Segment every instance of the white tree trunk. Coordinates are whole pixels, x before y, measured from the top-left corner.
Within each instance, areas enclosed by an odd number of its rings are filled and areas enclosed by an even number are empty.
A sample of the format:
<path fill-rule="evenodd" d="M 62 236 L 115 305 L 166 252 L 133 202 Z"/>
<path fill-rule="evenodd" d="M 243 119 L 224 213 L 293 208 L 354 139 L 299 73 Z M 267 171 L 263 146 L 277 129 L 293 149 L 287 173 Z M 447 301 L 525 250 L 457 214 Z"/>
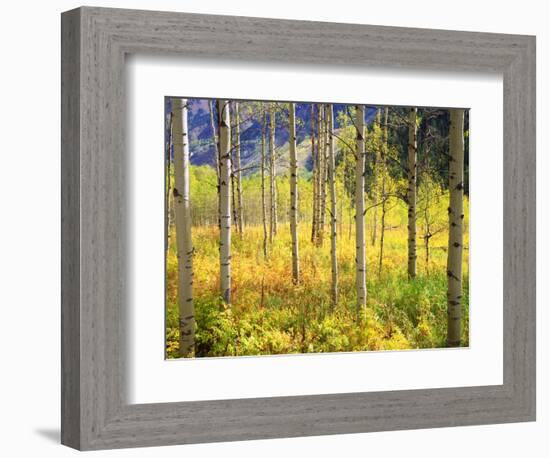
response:
<path fill-rule="evenodd" d="M 232 203 L 231 201 L 232 215 L 232 222 L 234 226 L 236 232 L 238 233 L 238 228 L 237 223 L 238 219 L 237 216 L 237 209 L 236 194 L 237 196 L 236 187 L 237 189 L 236 182 L 236 177 L 235 160 L 232 154 L 234 150 L 234 145 L 232 145 L 230 149 L 232 155 L 231 166 L 232 167 L 231 172 L 231 195 Z M 231 137 L 233 140 L 234 132 L 231 132 Z"/>
<path fill-rule="evenodd" d="M 194 356 L 194 340 L 195 326 L 193 292 L 193 249 L 191 227 L 191 214 L 189 188 L 189 157 L 187 119 L 187 100 L 172 98 L 173 134 L 175 181 L 173 191 L 176 222 L 177 255 L 178 263 L 178 293 L 179 315 L 179 356 L 184 357 Z"/>
<path fill-rule="evenodd" d="M 297 173 L 296 138 L 295 103 L 289 103 L 289 139 L 290 161 L 290 225 L 292 244 L 292 263 L 293 283 L 298 284 L 300 280 L 299 263 L 298 223 L 298 196 Z"/>
<path fill-rule="evenodd" d="M 388 151 L 388 107 L 385 107 L 384 114 L 383 136 L 382 155 L 381 160 L 379 163 L 378 169 L 382 176 L 381 191 L 382 197 L 380 231 L 380 242 L 379 259 L 378 276 L 381 277 L 383 263 L 383 259 L 385 231 L 386 203 L 388 198 L 386 190 L 386 184 L 387 170 L 386 163 Z"/>
<path fill-rule="evenodd" d="M 326 185 L 327 181 L 328 141 L 328 132 L 325 105 L 320 105 L 321 110 L 320 111 L 319 123 L 320 133 L 319 135 L 322 146 L 320 153 L 320 210 L 318 243 L 322 245 L 324 238 L 326 211 L 326 198 L 327 194 Z"/>
<path fill-rule="evenodd" d="M 210 122 L 212 133 L 212 141 L 214 145 L 215 152 L 216 166 L 216 173 L 219 178 L 220 169 L 219 150 L 218 136 L 217 138 L 214 117 L 214 112 L 213 101 L 209 99 L 209 110 Z"/>
<path fill-rule="evenodd" d="M 375 205 L 373 209 L 373 217 L 371 241 L 371 245 L 374 246 L 376 243 L 377 236 L 378 216 L 378 206 L 380 198 L 379 187 L 380 179 L 379 172 L 379 168 L 380 158 L 382 146 L 382 142 L 379 140 L 375 151 L 373 165 L 373 171 L 372 190 L 373 202 Z M 377 108 L 376 122 L 379 128 L 381 128 L 381 108 Z M 374 126 L 373 131 L 374 133 Z"/>
<path fill-rule="evenodd" d="M 314 243 L 316 242 L 317 232 L 317 205 L 318 201 L 317 196 L 318 192 L 317 187 L 318 161 L 317 158 L 315 140 L 315 114 L 314 103 L 311 104 L 310 119 L 311 143 L 312 173 L 312 223 L 311 242 Z"/>
<path fill-rule="evenodd" d="M 267 115 L 264 108 L 263 115 L 261 138 L 261 198 L 262 212 L 263 234 L 263 249 L 264 259 L 267 259 L 268 252 L 267 247 L 268 238 L 267 223 L 266 195 L 265 188 L 266 155 L 266 141 L 267 119 Z"/>
<path fill-rule="evenodd" d="M 333 135 L 334 126 L 333 113 L 333 105 L 327 105 L 325 113 L 327 117 L 328 145 L 328 153 L 327 162 L 330 197 L 330 216 L 331 254 L 331 295 L 332 307 L 335 308 L 338 302 L 338 273 L 337 250 L 337 199 L 336 188 L 335 165 L 334 136 Z"/>
<path fill-rule="evenodd" d="M 317 189 L 316 198 L 317 201 L 316 206 L 316 233 L 315 237 L 316 243 L 319 246 L 322 242 L 322 230 L 321 226 L 322 220 L 322 178 L 323 174 L 322 167 L 322 161 L 323 149 L 325 145 L 322 137 L 321 124 L 321 119 L 322 105 L 317 103 L 317 117 L 316 121 L 317 127 L 317 152 L 316 156 L 317 160 L 317 171 L 316 178 L 317 182 L 316 185 Z"/>
<path fill-rule="evenodd" d="M 220 219 L 221 223 L 220 234 L 220 272 L 221 294 L 224 300 L 228 305 L 231 301 L 231 185 L 230 181 L 231 177 L 231 145 L 229 101 L 225 100 L 218 100 L 218 110 L 220 121 L 219 135 L 220 151 Z"/>
<path fill-rule="evenodd" d="M 358 312 L 364 311 L 366 305 L 367 296 L 366 283 L 366 269 L 365 246 L 365 226 L 364 222 L 365 212 L 365 203 L 364 199 L 365 183 L 365 141 L 364 136 L 365 126 L 363 105 L 357 105 L 356 108 L 355 124 L 357 132 L 356 143 L 356 167 L 355 200 L 356 213 L 355 217 L 356 229 L 356 281 L 357 303 Z"/>
<path fill-rule="evenodd" d="M 239 102 L 234 102 L 235 124 L 235 167 L 236 181 L 237 203 L 236 201 L 237 209 L 237 227 L 240 235 L 242 238 L 244 221 L 243 220 L 243 209 L 242 186 L 241 157 L 240 159 L 240 123 Z"/>
<path fill-rule="evenodd" d="M 275 152 L 275 112 L 273 104 L 270 104 L 270 176 L 270 241 L 271 243 L 277 232 L 277 213 L 276 190 L 276 175 Z"/>
<path fill-rule="evenodd" d="M 220 208 L 220 164 L 221 166 L 219 151 L 219 139 L 216 134 L 214 119 L 214 112 L 213 101 L 209 99 L 209 111 L 210 119 L 212 134 L 212 139 L 214 146 L 215 150 L 215 154 L 217 183 L 217 193 L 218 227 L 221 227 L 221 223 L 219 217 L 221 213 Z"/>
<path fill-rule="evenodd" d="M 464 218 L 463 207 L 463 200 L 464 150 L 464 109 L 450 109 L 450 147 L 449 180 L 450 203 L 449 208 L 449 235 L 447 269 L 448 289 L 448 318 L 447 345 L 451 347 L 460 345 L 461 339 L 461 315 L 462 293 L 462 266 L 463 244 L 463 222 Z"/>
<path fill-rule="evenodd" d="M 170 246 L 172 219 L 172 196 L 171 167 L 172 159 L 171 155 L 173 136 L 173 117 L 170 112 L 168 136 L 166 147 L 166 188 L 165 219 L 166 232 L 165 249 L 167 253 Z"/>
<path fill-rule="evenodd" d="M 417 252 L 416 245 L 416 183 L 417 161 L 417 108 L 411 108 L 409 113 L 408 128 L 408 191 L 407 195 L 408 211 L 408 277 L 412 279 L 416 277 Z"/>

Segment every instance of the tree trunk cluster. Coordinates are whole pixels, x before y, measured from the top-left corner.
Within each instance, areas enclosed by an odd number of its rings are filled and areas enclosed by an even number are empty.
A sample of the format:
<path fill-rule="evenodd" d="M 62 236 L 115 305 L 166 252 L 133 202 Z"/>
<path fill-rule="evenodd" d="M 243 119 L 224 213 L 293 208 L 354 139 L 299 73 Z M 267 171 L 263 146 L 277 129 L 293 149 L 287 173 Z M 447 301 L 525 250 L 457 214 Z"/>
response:
<path fill-rule="evenodd" d="M 179 352 L 182 357 L 194 356 L 195 347 L 195 319 L 193 295 L 193 252 L 191 210 L 189 190 L 190 163 L 186 99 L 172 98 L 169 130 L 166 146 L 166 222 L 167 244 L 170 233 L 172 208 L 174 212 L 178 266 Z M 244 230 L 240 129 L 241 117 L 239 103 L 217 99 L 217 107 L 210 101 L 210 124 L 215 152 L 218 202 L 220 294 L 227 307 L 231 304 L 231 245 L 232 225 L 242 239 Z M 311 104 L 310 123 L 313 195 L 311 242 L 322 246 L 327 214 L 329 218 L 331 281 L 331 304 L 334 309 L 338 303 L 338 237 L 342 229 L 342 208 L 340 200 L 340 226 L 338 226 L 338 190 L 336 184 L 336 157 L 334 107 L 330 104 Z M 447 346 L 458 346 L 461 342 L 462 275 L 464 208 L 464 109 L 451 109 L 449 144 L 449 232 L 447 266 L 448 315 Z M 365 214 L 366 136 L 365 105 L 356 105 L 352 121 L 356 132 L 354 150 L 355 159 L 354 190 L 355 224 L 355 272 L 356 306 L 359 319 L 363 318 L 367 303 L 366 273 L 367 269 Z M 275 103 L 262 107 L 258 114 L 261 120 L 261 151 L 260 155 L 261 199 L 264 259 L 268 259 L 269 247 L 278 231 L 277 210 L 276 114 Z M 371 244 L 379 243 L 377 258 L 378 276 L 382 275 L 387 210 L 391 193 L 388 187 L 388 125 L 389 111 L 387 107 L 378 110 L 377 121 L 381 138 L 372 162 L 374 176 L 371 196 L 375 200 Z M 411 108 L 407 117 L 408 137 L 406 176 L 407 180 L 408 238 L 408 277 L 412 282 L 417 274 L 417 118 L 417 108 Z M 292 282 L 300 284 L 299 205 L 299 176 L 298 171 L 296 103 L 288 103 L 289 163 L 289 212 L 292 260 Z M 429 263 L 429 221 L 426 215 L 425 252 Z M 174 180 L 171 179 L 172 161 Z"/>

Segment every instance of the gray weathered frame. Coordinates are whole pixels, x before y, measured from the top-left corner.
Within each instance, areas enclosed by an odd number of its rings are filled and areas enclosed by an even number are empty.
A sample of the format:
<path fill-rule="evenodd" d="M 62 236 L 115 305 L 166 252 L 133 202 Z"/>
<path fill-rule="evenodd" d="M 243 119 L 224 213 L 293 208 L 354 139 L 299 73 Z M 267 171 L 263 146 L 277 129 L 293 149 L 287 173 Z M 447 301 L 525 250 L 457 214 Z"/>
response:
<path fill-rule="evenodd" d="M 80 450 L 316 435 L 526 421 L 535 420 L 535 37 L 525 36 L 328 23 L 83 7 L 62 14 L 62 443 Z M 501 72 L 504 78 L 504 367 L 503 385 L 453 388 L 136 405 L 126 403 L 124 355 L 126 280 L 125 158 L 124 117 L 125 108 L 124 63 L 127 53 L 148 53 L 298 63 L 393 66 L 409 68 Z"/>

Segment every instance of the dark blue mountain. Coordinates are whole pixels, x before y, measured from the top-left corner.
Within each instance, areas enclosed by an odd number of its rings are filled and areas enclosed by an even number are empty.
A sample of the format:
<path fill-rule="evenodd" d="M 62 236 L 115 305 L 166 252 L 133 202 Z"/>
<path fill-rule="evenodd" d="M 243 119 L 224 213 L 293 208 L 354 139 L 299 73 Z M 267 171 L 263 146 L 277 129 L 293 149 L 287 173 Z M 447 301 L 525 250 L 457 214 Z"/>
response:
<path fill-rule="evenodd" d="M 191 161 L 192 165 L 215 165 L 215 149 L 213 141 L 213 134 L 210 119 L 209 99 L 188 99 L 188 123 Z M 241 146 L 241 160 L 243 167 L 259 162 L 262 126 L 262 119 L 251 118 L 242 120 L 240 140 Z M 310 137 L 311 131 L 311 103 L 296 103 L 297 143 L 299 144 L 305 139 Z M 275 147 L 283 147 L 288 141 L 289 134 L 287 116 L 276 116 Z M 345 112 L 349 105 L 339 104 L 334 104 L 335 116 L 335 128 L 339 129 L 338 113 Z M 375 118 L 377 107 L 366 107 L 366 121 L 369 125 Z M 167 96 L 165 105 L 166 123 L 166 139 L 169 134 L 169 126 L 170 100 Z M 214 102 L 214 120 L 218 119 Z M 309 159 L 305 164 L 310 164 Z"/>

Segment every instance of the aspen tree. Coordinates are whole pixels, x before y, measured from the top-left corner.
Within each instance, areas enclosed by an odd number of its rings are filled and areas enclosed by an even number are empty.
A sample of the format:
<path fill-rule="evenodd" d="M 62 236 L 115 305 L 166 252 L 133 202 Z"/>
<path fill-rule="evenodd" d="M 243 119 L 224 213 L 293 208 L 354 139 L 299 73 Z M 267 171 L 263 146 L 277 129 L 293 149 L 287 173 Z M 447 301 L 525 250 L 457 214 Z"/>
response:
<path fill-rule="evenodd" d="M 178 268 L 179 335 L 179 356 L 184 357 L 194 356 L 194 344 L 195 324 L 193 294 L 193 250 L 191 228 L 191 214 L 189 188 L 189 157 L 187 115 L 187 99 L 172 98 L 172 103 L 175 180 L 173 192 L 176 222 L 176 233 Z"/>
<path fill-rule="evenodd" d="M 218 100 L 220 159 L 220 219 L 221 223 L 220 234 L 220 280 L 221 294 L 224 301 L 228 304 L 231 302 L 231 214 L 231 187 L 230 183 L 231 175 L 231 145 L 230 120 L 229 101 L 225 100 Z"/>
<path fill-rule="evenodd" d="M 298 222 L 298 197 L 297 174 L 296 136 L 295 103 L 289 103 L 289 140 L 290 162 L 290 225 L 292 244 L 292 265 L 293 281 L 296 285 L 300 281 L 299 264 Z"/>
<path fill-rule="evenodd" d="M 373 201 L 375 205 L 373 209 L 373 217 L 371 241 L 371 245 L 373 246 L 376 244 L 378 220 L 378 205 L 380 196 L 379 189 L 379 183 L 380 179 L 379 172 L 380 155 L 380 151 L 382 147 L 380 140 L 378 140 L 373 160 L 373 178 L 372 191 Z M 380 130 L 381 128 L 381 109 L 378 107 L 376 117 L 376 124 Z M 375 129 L 373 125 L 373 134 Z M 380 136 L 377 137 L 380 139 Z"/>
<path fill-rule="evenodd" d="M 216 134 L 215 124 L 214 117 L 214 109 L 213 100 L 209 100 L 209 108 L 210 124 L 212 132 L 212 141 L 214 145 L 215 152 L 216 166 L 216 174 L 219 180 L 220 168 L 219 145 L 219 140 Z M 218 191 L 219 193 L 219 188 Z"/>
<path fill-rule="evenodd" d="M 235 168 L 236 192 L 237 196 L 236 207 L 237 226 L 239 233 L 242 239 L 244 221 L 243 220 L 243 209 L 242 186 L 241 157 L 240 156 L 241 152 L 240 137 L 240 122 L 239 103 L 237 100 L 234 104 L 235 126 Z"/>
<path fill-rule="evenodd" d="M 315 241 L 317 245 L 321 245 L 323 242 L 323 227 L 324 223 L 323 208 L 323 177 L 324 173 L 323 166 L 323 161 L 325 142 L 323 141 L 322 124 L 322 119 L 323 105 L 317 103 L 317 208 L 317 212 L 316 221 L 317 221 L 315 237 Z"/>
<path fill-rule="evenodd" d="M 261 135 L 261 198 L 262 212 L 263 234 L 263 249 L 264 259 L 267 259 L 268 252 L 267 245 L 268 240 L 266 199 L 265 184 L 266 158 L 267 113 L 266 112 L 265 107 L 263 107 L 263 117 Z"/>
<path fill-rule="evenodd" d="M 356 212 L 355 216 L 356 234 L 356 278 L 357 308 L 359 313 L 365 309 L 367 297 L 366 282 L 365 236 L 365 226 L 364 222 L 365 212 L 365 203 L 364 199 L 365 185 L 365 140 L 364 136 L 365 130 L 364 109 L 364 105 L 357 105 L 355 114 L 356 138 L 356 156 L 355 187 L 355 207 Z"/>
<path fill-rule="evenodd" d="M 172 161 L 171 154 L 172 150 L 173 132 L 172 133 L 173 125 L 173 117 L 171 112 L 169 118 L 168 138 L 166 144 L 166 191 L 165 214 L 166 237 L 165 250 L 169 250 L 171 234 L 170 231 L 172 224 L 172 214 L 171 216 L 172 208 L 172 190 L 171 173 L 172 175 L 171 166 Z"/>
<path fill-rule="evenodd" d="M 214 105 L 213 100 L 209 100 L 209 108 L 210 122 L 212 133 L 212 141 L 214 145 L 215 151 L 216 170 L 217 184 L 216 188 L 217 190 L 217 195 L 218 203 L 217 201 L 218 209 L 218 227 L 221 227 L 221 223 L 219 217 L 221 213 L 220 206 L 220 166 L 221 164 L 219 150 L 219 139 L 216 133 L 214 118 Z"/>
<path fill-rule="evenodd" d="M 409 112 L 408 129 L 408 190 L 407 194 L 408 214 L 408 277 L 411 279 L 416 277 L 417 252 L 416 247 L 416 190 L 417 158 L 417 108 L 411 108 Z"/>
<path fill-rule="evenodd" d="M 464 109 L 450 109 L 450 131 L 449 184 L 450 202 L 448 211 L 449 215 L 449 232 L 447 270 L 448 290 L 447 294 L 448 308 L 447 347 L 460 346 L 461 336 L 462 275 L 463 237 L 463 228 L 464 214 L 463 210 L 464 168 Z"/>
<path fill-rule="evenodd" d="M 328 147 L 327 122 L 325 109 L 325 105 L 320 105 L 319 126 L 319 144 L 323 146 L 319 154 L 320 164 L 320 191 L 319 196 L 320 200 L 319 209 L 319 221 L 318 240 L 318 244 L 322 245 L 324 237 L 324 233 L 326 213 L 326 197 L 327 193 L 326 189 L 327 175 L 327 163 Z"/>
<path fill-rule="evenodd" d="M 232 155 L 230 180 L 231 184 L 231 197 L 232 203 L 231 201 L 232 215 L 232 221 L 236 231 L 238 234 L 237 220 L 238 222 L 237 213 L 237 207 L 236 196 L 237 194 L 236 190 L 237 186 L 236 185 L 236 177 L 235 160 L 232 153 L 234 150 L 234 144 L 230 148 L 230 154 Z M 235 134 L 232 130 L 231 135 L 232 140 Z M 232 127 L 229 129 L 233 129 Z"/>
<path fill-rule="evenodd" d="M 335 308 L 338 301 L 338 274 L 337 251 L 337 200 L 336 187 L 335 164 L 334 140 L 333 133 L 334 129 L 333 110 L 333 105 L 327 105 L 325 113 L 327 118 L 328 148 L 327 164 L 330 196 L 330 215 L 331 255 L 331 295 L 332 307 Z"/>
<path fill-rule="evenodd" d="M 317 202 L 318 204 L 317 195 L 318 191 L 317 186 L 318 164 L 316 151 L 315 132 L 315 104 L 311 103 L 310 121 L 311 143 L 312 173 L 312 223 L 311 242 L 314 243 L 316 242 L 317 230 Z"/>
<path fill-rule="evenodd" d="M 383 139 L 383 145 L 381 162 L 379 164 L 379 169 L 382 175 L 381 192 L 382 196 L 380 230 L 380 244 L 379 257 L 378 276 L 380 277 L 382 272 L 385 231 L 385 221 L 387 209 L 387 199 L 388 199 L 386 186 L 387 174 L 386 162 L 388 153 L 388 107 L 385 107 L 384 114 Z"/>
<path fill-rule="evenodd" d="M 275 152 L 275 115 L 274 104 L 270 102 L 270 170 L 269 168 L 270 176 L 270 241 L 271 243 L 277 232 L 277 220 L 276 175 Z"/>

